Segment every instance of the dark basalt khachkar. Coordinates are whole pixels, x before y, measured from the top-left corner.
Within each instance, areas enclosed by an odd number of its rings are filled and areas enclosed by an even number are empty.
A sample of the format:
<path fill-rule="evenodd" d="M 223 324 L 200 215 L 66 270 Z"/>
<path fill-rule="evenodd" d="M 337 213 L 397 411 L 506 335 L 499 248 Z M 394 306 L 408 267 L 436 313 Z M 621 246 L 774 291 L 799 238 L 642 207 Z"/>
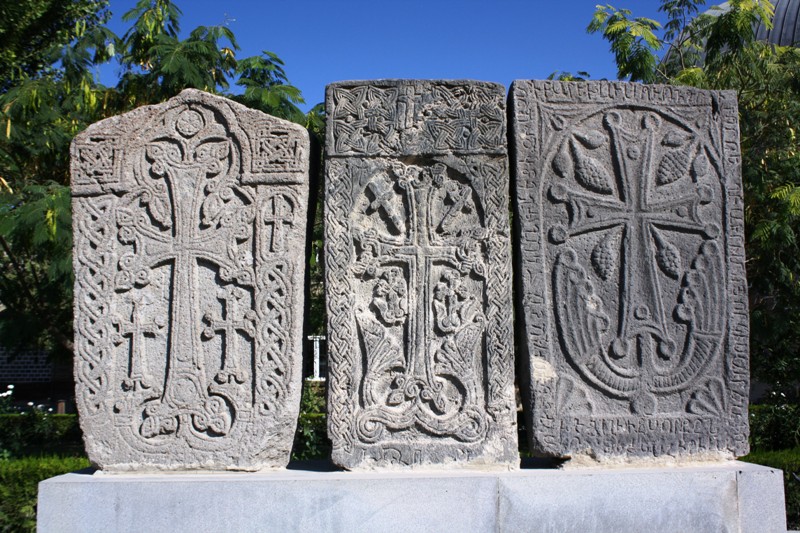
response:
<path fill-rule="evenodd" d="M 526 393 L 532 446 L 540 453 L 555 455 L 587 455 L 599 458 L 673 456 L 724 457 L 745 455 L 748 450 L 748 309 L 744 262 L 743 210 L 736 98 L 734 92 L 711 92 L 685 88 L 604 82 L 575 83 L 516 81 L 511 91 L 518 262 L 518 313 L 525 371 L 521 380 Z"/>
<path fill-rule="evenodd" d="M 99 467 L 115 470 L 178 469 L 253 469 L 284 466 L 288 461 L 299 409 L 305 235 L 308 182 L 309 139 L 306 129 L 199 91 L 187 90 L 164 104 L 145 107 L 92 125 L 74 140 L 71 151 L 74 230 L 76 397 L 89 458 Z"/>
<path fill-rule="evenodd" d="M 326 202 L 325 214 L 329 368 L 329 432 L 333 445 L 333 462 L 348 468 L 428 465 L 453 463 L 515 466 L 518 462 L 513 381 L 513 343 L 508 205 L 508 175 L 504 89 L 500 85 L 468 81 L 383 81 L 335 83 L 327 87 Z"/>

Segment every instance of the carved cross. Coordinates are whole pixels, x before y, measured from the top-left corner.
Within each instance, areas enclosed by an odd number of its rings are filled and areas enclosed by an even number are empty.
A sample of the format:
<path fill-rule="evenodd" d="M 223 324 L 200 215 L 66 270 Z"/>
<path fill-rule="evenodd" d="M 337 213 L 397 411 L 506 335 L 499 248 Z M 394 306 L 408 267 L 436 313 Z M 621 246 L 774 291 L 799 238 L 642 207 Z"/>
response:
<path fill-rule="evenodd" d="M 112 324 L 118 329 L 113 339 L 114 344 L 118 345 L 123 343 L 126 338 L 130 338 L 128 377 L 123 383 L 125 390 L 133 390 L 150 389 L 154 384 L 144 355 L 141 350 L 141 343 L 145 336 L 156 338 L 161 336 L 161 331 L 165 324 L 161 317 L 148 321 L 142 321 L 140 317 L 140 303 L 135 300 L 130 299 L 131 311 L 130 316 L 125 318 L 115 315 L 112 319 Z"/>
<path fill-rule="evenodd" d="M 169 218 L 166 231 L 141 216 L 134 216 L 129 227 L 120 230 L 135 246 L 136 254 L 143 267 L 150 268 L 165 264 L 171 264 L 171 317 L 167 367 L 168 371 L 163 401 L 180 412 L 186 412 L 199 407 L 207 397 L 203 352 L 200 342 L 199 327 L 202 323 L 195 302 L 197 297 L 199 261 L 219 267 L 220 272 L 235 272 L 240 268 L 222 251 L 227 250 L 232 238 L 230 228 L 215 225 L 207 226 L 201 225 L 201 207 L 208 191 L 207 184 L 213 175 L 219 185 L 229 181 L 227 164 L 230 144 L 200 130 L 190 121 L 193 110 L 186 110 L 179 116 L 177 132 L 185 138 L 175 135 L 168 139 L 161 138 L 148 144 L 146 172 L 142 179 L 143 186 L 153 189 L 138 192 L 142 197 L 142 204 L 155 202 L 152 190 L 162 190 L 168 200 L 163 203 L 170 212 L 160 214 Z"/>
<path fill-rule="evenodd" d="M 218 292 L 217 297 L 224 302 L 225 314 L 224 320 L 212 311 L 206 311 L 203 319 L 207 325 L 202 334 L 207 339 L 212 339 L 220 332 L 224 333 L 225 352 L 221 369 L 216 376 L 216 381 L 221 384 L 228 383 L 234 380 L 240 384 L 245 382 L 249 377 L 249 373 L 246 368 L 246 360 L 244 364 L 240 361 L 238 341 L 239 332 L 243 332 L 253 339 L 255 338 L 255 331 L 256 315 L 252 309 L 248 309 L 242 314 L 239 309 L 240 303 L 247 293 L 239 287 L 228 286 Z"/>
<path fill-rule="evenodd" d="M 294 226 L 294 207 L 289 199 L 282 194 L 276 194 L 267 200 L 267 207 L 263 217 L 264 223 L 272 226 L 270 245 L 270 252 L 280 252 L 285 250 L 285 235 L 287 231 L 284 227 L 285 225 Z"/>
<path fill-rule="evenodd" d="M 612 111 L 604 118 L 611 134 L 615 164 L 619 171 L 619 195 L 603 195 L 566 189 L 562 184 L 551 186 L 549 193 L 553 200 L 567 204 L 571 213 L 568 227 L 556 226 L 551 229 L 550 238 L 559 245 L 572 237 L 592 233 L 615 233 L 621 235 L 620 270 L 620 317 L 616 338 L 612 344 L 612 352 L 618 359 L 628 355 L 636 338 L 641 343 L 647 333 L 657 339 L 659 355 L 667 359 L 675 352 L 676 346 L 667 333 L 665 312 L 657 272 L 657 255 L 666 253 L 665 248 L 670 246 L 661 235 L 661 230 L 679 231 L 698 234 L 706 238 L 713 238 L 718 230 L 713 224 L 704 224 L 698 217 L 698 205 L 711 202 L 711 191 L 701 186 L 674 200 L 660 202 L 651 200 L 651 187 L 654 180 L 654 150 L 655 136 L 660 124 L 658 117 L 650 114 L 645 120 L 645 137 L 643 154 L 635 144 L 627 145 L 621 126 L 621 117 Z"/>
<path fill-rule="evenodd" d="M 382 243 L 380 259 L 382 265 L 395 264 L 399 261 L 407 263 L 410 274 L 408 293 L 417 294 L 415 309 L 409 314 L 408 323 L 410 343 L 406 371 L 406 379 L 415 381 L 422 397 L 432 401 L 439 411 L 444 411 L 444 400 L 438 397 L 440 387 L 434 379 L 432 346 L 434 342 L 432 309 L 433 291 L 437 281 L 434 277 L 434 265 L 440 266 L 445 265 L 459 272 L 465 266 L 459 246 L 439 244 L 432 241 L 430 235 L 437 226 L 431 219 L 431 203 L 436 200 L 429 170 L 411 166 L 404 169 L 393 169 L 403 183 L 400 187 L 406 191 L 409 208 L 410 236 L 403 244 Z"/>

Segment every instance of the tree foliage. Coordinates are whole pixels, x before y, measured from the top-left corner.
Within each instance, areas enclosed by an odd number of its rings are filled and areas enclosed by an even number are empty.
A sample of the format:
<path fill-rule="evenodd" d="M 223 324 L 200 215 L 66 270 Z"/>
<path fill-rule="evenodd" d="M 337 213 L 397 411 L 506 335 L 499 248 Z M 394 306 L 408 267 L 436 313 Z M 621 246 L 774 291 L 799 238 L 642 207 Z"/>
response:
<path fill-rule="evenodd" d="M 256 57 L 237 58 L 239 49 L 234 33 L 225 25 L 197 27 L 184 36 L 180 26 L 181 10 L 170 0 L 140 0 L 122 19 L 131 25 L 121 38 L 104 26 L 110 15 L 106 0 L 17 0 L 0 6 L 0 224 L 0 340 L 15 347 L 37 346 L 53 352 L 72 355 L 72 318 L 71 224 L 69 182 L 69 145 L 74 136 L 91 123 L 144 105 L 161 102 L 190 87 L 224 95 L 273 115 L 306 125 L 319 134 L 322 129 L 319 108 L 305 115 L 297 105 L 304 103 L 300 91 L 289 83 L 281 58 L 267 51 Z M 121 73 L 115 87 L 104 87 L 95 76 L 96 66 L 112 61 L 119 63 Z M 242 88 L 244 94 L 231 94 L 231 87 Z"/>
<path fill-rule="evenodd" d="M 774 11 L 773 4 L 764 0 L 731 0 L 724 9 L 714 8 L 701 15 L 703 0 L 663 0 L 660 9 L 667 19 L 664 26 L 633 22 L 629 12 L 620 12 L 609 6 L 600 6 L 586 31 L 600 33 L 610 44 L 616 60 L 620 77 L 636 81 L 678 84 L 710 89 L 734 89 L 739 101 L 743 181 L 744 185 L 747 267 L 751 316 L 751 359 L 754 376 L 788 392 L 800 381 L 800 140 L 797 130 L 800 120 L 800 49 L 773 45 L 755 40 L 754 29 L 758 20 L 770 25 Z"/>
<path fill-rule="evenodd" d="M 93 27 L 106 21 L 108 16 L 107 7 L 107 0 L 30 0 L 0 2 L 0 92 L 4 92 L 27 77 L 33 77 L 45 70 L 55 63 L 59 48 L 73 42 L 86 27 Z"/>

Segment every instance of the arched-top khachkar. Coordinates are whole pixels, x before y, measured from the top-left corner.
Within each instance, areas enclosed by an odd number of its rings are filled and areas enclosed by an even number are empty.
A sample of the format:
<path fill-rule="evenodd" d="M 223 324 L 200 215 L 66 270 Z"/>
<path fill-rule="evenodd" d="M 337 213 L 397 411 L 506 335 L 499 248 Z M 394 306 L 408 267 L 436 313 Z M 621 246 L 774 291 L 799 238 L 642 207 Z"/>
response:
<path fill-rule="evenodd" d="M 299 412 L 306 209 L 308 196 L 309 140 L 306 129 L 198 90 L 187 90 L 163 104 L 145 107 L 96 123 L 75 138 L 71 151 L 74 235 L 76 396 L 89 459 L 101 468 L 113 470 L 182 469 L 255 469 L 286 466 Z"/>
<path fill-rule="evenodd" d="M 348 468 L 479 464 L 517 467 L 518 459 L 514 394 L 507 158 L 504 89 L 501 85 L 469 81 L 382 80 L 336 83 L 327 87 L 326 190 L 326 289 L 328 316 L 329 380 L 328 415 L 334 462 Z"/>
<path fill-rule="evenodd" d="M 748 453 L 748 311 L 744 261 L 743 210 L 736 98 L 733 92 L 712 92 L 680 87 L 602 82 L 577 83 L 516 81 L 511 92 L 519 288 L 517 296 L 521 354 L 526 369 L 521 380 L 526 397 L 532 448 L 550 455 L 589 455 L 597 458 L 679 456 L 727 458 Z"/>

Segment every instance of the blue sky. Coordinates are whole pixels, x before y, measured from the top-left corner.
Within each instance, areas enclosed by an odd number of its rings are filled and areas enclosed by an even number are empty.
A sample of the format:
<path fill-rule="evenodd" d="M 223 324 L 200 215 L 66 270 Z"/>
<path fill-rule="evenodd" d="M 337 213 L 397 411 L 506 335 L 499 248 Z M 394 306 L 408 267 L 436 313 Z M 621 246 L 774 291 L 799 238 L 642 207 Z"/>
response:
<path fill-rule="evenodd" d="M 302 90 L 307 109 L 324 99 L 324 88 L 327 83 L 351 79 L 406 78 L 466 78 L 510 84 L 513 79 L 541 79 L 556 71 L 588 71 L 593 78 L 616 79 L 616 70 L 607 43 L 597 35 L 587 35 L 585 29 L 599 0 L 493 0 L 402 0 L 393 2 L 384 0 L 323 1 L 277 0 L 175 0 L 183 12 L 181 23 L 183 36 L 196 26 L 226 24 L 234 31 L 241 48 L 236 57 L 256 56 L 262 50 L 272 51 L 284 60 L 290 82 Z M 657 10 L 660 0 L 605 0 L 620 8 L 629 8 L 637 15 L 664 20 Z M 111 0 L 111 28 L 121 36 L 127 26 L 121 22 L 121 15 L 135 5 L 135 0 Z M 116 68 L 102 70 L 102 82 L 114 84 Z"/>

